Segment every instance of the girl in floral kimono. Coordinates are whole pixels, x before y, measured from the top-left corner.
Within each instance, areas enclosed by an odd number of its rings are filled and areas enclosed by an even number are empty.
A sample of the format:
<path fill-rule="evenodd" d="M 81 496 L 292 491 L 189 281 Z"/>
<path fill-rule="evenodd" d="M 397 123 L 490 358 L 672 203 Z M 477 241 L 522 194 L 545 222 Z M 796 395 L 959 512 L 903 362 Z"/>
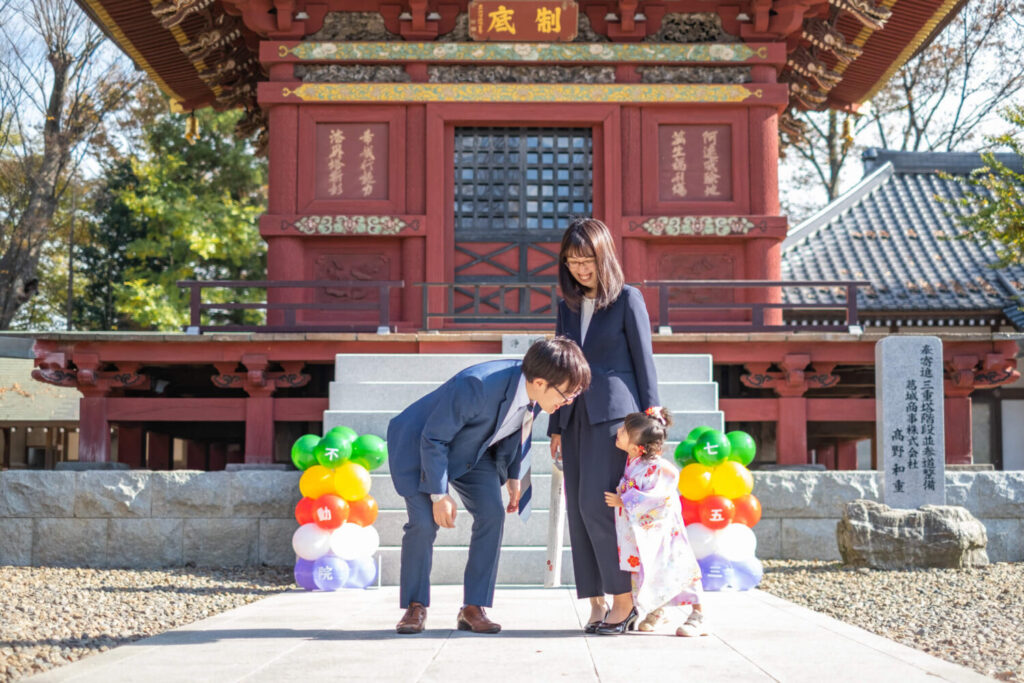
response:
<path fill-rule="evenodd" d="M 693 605 L 687 620 L 675 630 L 678 636 L 706 635 L 701 604 L 701 572 L 686 535 L 677 488 L 679 473 L 674 465 L 660 457 L 671 420 L 668 410 L 657 406 L 627 416 L 618 431 L 616 445 L 628 454 L 624 474 L 615 492 L 605 492 L 606 504 L 617 509 L 615 519 L 621 569 L 633 573 L 634 621 L 637 609 L 647 613 L 639 628 L 643 631 L 650 631 L 665 618 L 664 607 Z M 620 633 L 633 627 L 626 623 L 597 628 L 603 634 Z"/>

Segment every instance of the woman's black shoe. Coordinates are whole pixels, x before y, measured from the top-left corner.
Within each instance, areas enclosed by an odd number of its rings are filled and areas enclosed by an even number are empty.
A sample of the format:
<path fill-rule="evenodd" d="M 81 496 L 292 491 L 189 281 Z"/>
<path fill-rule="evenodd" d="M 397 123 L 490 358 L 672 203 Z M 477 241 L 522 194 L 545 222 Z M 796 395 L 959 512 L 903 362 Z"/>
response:
<path fill-rule="evenodd" d="M 594 634 L 599 626 L 604 623 L 602 618 L 598 620 L 592 621 L 587 623 L 584 628 L 584 633 L 589 634 Z M 610 610 L 606 610 L 604 617 L 606 618 L 610 612 Z"/>
<path fill-rule="evenodd" d="M 602 621 L 595 629 L 595 633 L 603 635 L 618 635 L 634 629 L 638 618 L 638 611 L 634 606 L 623 621 L 616 623 L 610 623 Z"/>

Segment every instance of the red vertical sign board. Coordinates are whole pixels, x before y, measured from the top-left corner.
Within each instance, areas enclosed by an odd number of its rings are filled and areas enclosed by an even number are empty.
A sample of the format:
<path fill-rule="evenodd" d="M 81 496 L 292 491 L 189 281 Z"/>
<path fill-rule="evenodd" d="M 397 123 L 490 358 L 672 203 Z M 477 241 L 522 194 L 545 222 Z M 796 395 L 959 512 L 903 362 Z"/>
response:
<path fill-rule="evenodd" d="M 578 7 L 575 1 L 568 0 L 556 1 L 534 0 L 472 0 L 469 4 L 469 31 L 472 39 L 478 41 L 525 42 L 570 42 L 576 37 L 578 26 Z"/>
<path fill-rule="evenodd" d="M 731 131 L 729 125 L 661 125 L 658 132 L 659 192 L 660 201 L 732 200 L 731 165 Z"/>

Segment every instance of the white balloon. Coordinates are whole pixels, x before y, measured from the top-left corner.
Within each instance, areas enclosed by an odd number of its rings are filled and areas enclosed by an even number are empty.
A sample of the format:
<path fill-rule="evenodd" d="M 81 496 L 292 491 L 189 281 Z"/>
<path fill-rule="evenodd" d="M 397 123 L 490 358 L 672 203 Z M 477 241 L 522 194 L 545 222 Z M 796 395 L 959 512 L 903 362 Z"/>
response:
<path fill-rule="evenodd" d="M 378 550 L 380 543 L 380 539 L 379 534 L 375 528 L 371 526 L 363 527 L 360 526 L 360 533 L 358 542 L 359 550 L 360 551 L 357 557 L 367 557 L 372 555 Z"/>
<path fill-rule="evenodd" d="M 728 560 L 735 562 L 741 562 L 753 558 L 755 554 L 757 541 L 754 533 L 747 525 L 732 523 L 715 533 L 719 553 Z"/>
<path fill-rule="evenodd" d="M 330 549 L 331 532 L 321 528 L 314 523 L 308 523 L 299 527 L 293 535 L 292 543 L 293 549 L 297 556 L 303 559 L 314 561 L 326 554 Z"/>
<path fill-rule="evenodd" d="M 363 536 L 363 527 L 357 524 L 346 522 L 336 529 L 330 535 L 330 548 L 333 553 L 344 560 L 353 560 L 362 556 L 361 548 Z"/>
<path fill-rule="evenodd" d="M 702 559 L 707 556 L 718 552 L 718 548 L 716 532 L 712 530 L 700 523 L 694 523 L 686 526 L 687 537 L 697 559 Z"/>

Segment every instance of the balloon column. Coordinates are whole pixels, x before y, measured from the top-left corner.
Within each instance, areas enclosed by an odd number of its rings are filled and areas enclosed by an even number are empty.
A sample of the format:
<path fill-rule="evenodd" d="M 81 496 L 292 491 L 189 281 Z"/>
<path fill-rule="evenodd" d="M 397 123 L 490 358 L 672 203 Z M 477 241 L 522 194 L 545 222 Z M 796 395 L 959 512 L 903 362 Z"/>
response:
<path fill-rule="evenodd" d="M 366 588 L 377 579 L 377 565 L 374 556 L 379 546 L 379 535 L 373 525 L 378 513 L 377 503 L 369 493 L 371 484 L 370 471 L 380 467 L 387 459 L 386 443 L 376 435 L 359 435 L 349 427 L 340 426 L 332 429 L 321 438 L 313 434 L 304 435 L 294 443 L 291 453 L 293 464 L 302 471 L 299 486 L 302 497 L 296 506 L 295 517 L 300 526 L 293 535 L 292 544 L 297 557 L 294 572 L 296 583 L 305 590 L 333 591 L 342 588 Z"/>
<path fill-rule="evenodd" d="M 753 478 L 746 466 L 753 460 L 756 450 L 754 440 L 747 432 L 733 431 L 726 434 L 709 427 L 697 427 L 676 447 L 675 458 L 680 468 L 679 489 L 683 515 L 689 540 L 702 571 L 702 584 L 706 591 L 732 590 L 748 590 L 760 584 L 763 573 L 761 562 L 755 557 L 756 539 L 752 529 L 761 518 L 761 502 L 752 494 Z"/>

